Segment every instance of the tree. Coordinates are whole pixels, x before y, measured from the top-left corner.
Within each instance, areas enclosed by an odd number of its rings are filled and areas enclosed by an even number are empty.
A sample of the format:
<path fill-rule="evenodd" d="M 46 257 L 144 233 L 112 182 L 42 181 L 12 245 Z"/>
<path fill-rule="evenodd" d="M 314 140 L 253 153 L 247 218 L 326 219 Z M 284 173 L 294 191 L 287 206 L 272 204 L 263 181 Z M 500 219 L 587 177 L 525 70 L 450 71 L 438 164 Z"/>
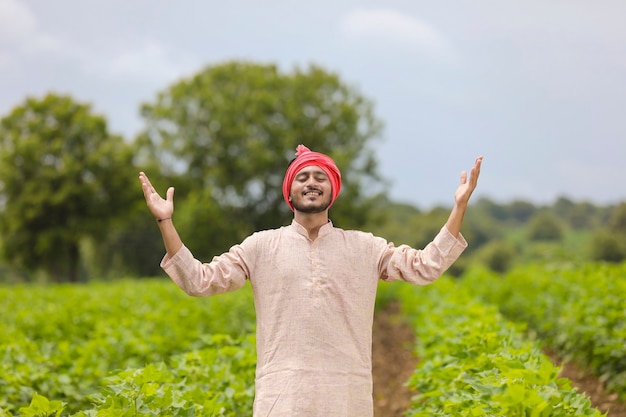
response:
<path fill-rule="evenodd" d="M 90 105 L 78 103 L 68 96 L 49 94 L 41 99 L 29 98 L 0 121 L 0 231 L 3 237 L 3 255 L 10 264 L 30 270 L 43 270 L 59 281 L 66 277 L 73 282 L 78 279 L 81 240 L 90 237 L 96 239 L 104 235 L 110 220 L 129 207 L 129 171 L 132 167 L 132 154 L 122 138 L 108 134 L 105 118 L 92 113 Z"/>
<path fill-rule="evenodd" d="M 480 249 L 479 254 L 480 260 L 491 270 L 498 273 L 504 273 L 511 269 L 514 263 L 518 251 L 513 244 L 501 239 L 496 239 L 491 241 Z"/>
<path fill-rule="evenodd" d="M 600 261 L 616 262 L 617 263 L 626 260 L 626 201 L 612 208 L 609 215 L 608 227 L 595 232 L 590 241 L 590 249 L 592 259 Z"/>
<path fill-rule="evenodd" d="M 591 258 L 596 261 L 602 261 L 618 263 L 624 261 L 626 258 L 626 244 L 623 236 L 613 231 L 605 230 L 600 230 L 594 233 L 590 241 L 590 245 Z"/>
<path fill-rule="evenodd" d="M 551 213 L 547 211 L 536 214 L 536 215 L 531 218 L 528 226 L 529 234 L 529 239 L 535 241 L 557 241 L 562 239 L 563 235 L 563 227 L 559 220 Z"/>
<path fill-rule="evenodd" d="M 526 222 L 535 214 L 537 210 L 536 206 L 529 202 L 521 200 L 515 200 L 509 204 L 509 210 L 514 220 L 518 223 L 522 224 Z"/>
<path fill-rule="evenodd" d="M 599 222 L 597 213 L 598 209 L 590 203 L 586 202 L 582 202 L 574 205 L 566 217 L 569 224 L 574 230 L 579 230 L 592 229 Z"/>
<path fill-rule="evenodd" d="M 315 151 L 330 154 L 342 170 L 343 190 L 331 213 L 334 223 L 342 227 L 357 227 L 367 222 L 382 184 L 370 142 L 380 134 L 381 124 L 375 117 L 372 103 L 352 88 L 344 84 L 337 75 L 315 66 L 289 73 L 281 73 L 276 66 L 241 62 L 231 62 L 206 68 L 190 78 L 181 80 L 158 94 L 155 102 L 141 106 L 147 129 L 139 137 L 143 152 L 161 161 L 159 176 L 166 178 L 177 188 L 177 208 L 186 205 L 180 198 L 192 192 L 195 204 L 202 201 L 213 215 L 199 218 L 200 224 L 187 219 L 182 222 L 196 229 L 208 228 L 216 220 L 225 223 L 220 238 L 233 242 L 251 231 L 275 227 L 290 222 L 291 214 L 283 200 L 281 187 L 287 164 L 295 155 L 295 147 L 301 143 Z M 185 207 L 174 215 L 179 216 L 194 211 Z M 202 245 L 211 245 L 205 233 Z"/>
<path fill-rule="evenodd" d="M 552 211 L 557 217 L 562 219 L 567 218 L 575 206 L 574 202 L 568 198 L 560 195 L 554 203 L 552 207 Z"/>
<path fill-rule="evenodd" d="M 609 222 L 608 226 L 611 231 L 621 235 L 625 242 L 626 240 L 626 202 L 622 202 L 622 203 L 613 208 L 610 213 Z"/>
<path fill-rule="evenodd" d="M 485 197 L 481 197 L 473 205 L 475 210 L 479 210 L 495 220 L 503 222 L 509 220 L 510 214 L 505 207 L 500 204 L 496 203 L 490 199 Z"/>
<path fill-rule="evenodd" d="M 409 245 L 416 248 L 422 248 L 426 246 L 440 230 L 449 216 L 450 210 L 445 207 L 439 206 L 433 208 L 427 212 L 414 216 L 408 224 L 408 230 L 413 234 L 413 242 L 408 242 Z"/>

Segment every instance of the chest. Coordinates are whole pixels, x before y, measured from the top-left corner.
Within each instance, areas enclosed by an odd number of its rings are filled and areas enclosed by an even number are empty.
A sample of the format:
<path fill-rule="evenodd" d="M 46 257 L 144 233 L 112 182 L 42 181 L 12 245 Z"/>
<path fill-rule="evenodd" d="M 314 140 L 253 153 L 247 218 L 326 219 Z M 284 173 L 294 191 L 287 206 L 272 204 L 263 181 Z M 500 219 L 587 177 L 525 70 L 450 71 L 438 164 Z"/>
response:
<path fill-rule="evenodd" d="M 279 296 L 291 299 L 323 298 L 330 301 L 334 299 L 341 300 L 354 297 L 370 299 L 375 293 L 379 276 L 376 266 L 376 260 L 372 258 L 372 252 L 366 243 L 341 239 L 319 238 L 314 241 L 297 237 L 271 243 L 262 251 L 262 255 L 257 261 L 250 281 L 258 293 L 269 297 Z"/>

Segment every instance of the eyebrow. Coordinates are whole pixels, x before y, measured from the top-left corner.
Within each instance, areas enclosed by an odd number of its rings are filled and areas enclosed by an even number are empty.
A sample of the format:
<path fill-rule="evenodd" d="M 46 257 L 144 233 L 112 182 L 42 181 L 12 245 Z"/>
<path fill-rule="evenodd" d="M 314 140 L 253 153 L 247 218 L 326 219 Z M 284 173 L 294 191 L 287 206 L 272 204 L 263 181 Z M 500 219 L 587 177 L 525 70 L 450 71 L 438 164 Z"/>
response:
<path fill-rule="evenodd" d="M 300 172 L 296 174 L 296 177 L 302 176 L 307 175 L 305 176 L 312 175 L 318 175 L 329 176 L 323 170 L 319 169 L 320 170 L 308 171 L 300 171 Z"/>

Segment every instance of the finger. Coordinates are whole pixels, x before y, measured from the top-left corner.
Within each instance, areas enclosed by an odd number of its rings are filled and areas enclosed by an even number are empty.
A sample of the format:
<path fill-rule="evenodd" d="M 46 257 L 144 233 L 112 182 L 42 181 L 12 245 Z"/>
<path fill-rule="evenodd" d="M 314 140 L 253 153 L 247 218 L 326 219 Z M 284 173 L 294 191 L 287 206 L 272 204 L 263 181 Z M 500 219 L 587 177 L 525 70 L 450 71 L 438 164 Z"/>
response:
<path fill-rule="evenodd" d="M 173 204 L 174 191 L 174 187 L 169 187 L 166 193 L 166 198 L 168 202 L 172 202 Z"/>
<path fill-rule="evenodd" d="M 142 183 L 142 184 L 146 184 L 150 189 L 154 190 L 154 188 L 151 183 L 148 177 L 144 172 L 140 172 L 139 178 Z"/>
<path fill-rule="evenodd" d="M 483 158 L 482 156 L 478 156 L 480 157 L 476 158 L 475 165 L 472 170 L 471 175 L 471 179 L 473 183 L 477 183 L 478 178 L 480 173 L 480 170 Z"/>
<path fill-rule="evenodd" d="M 152 193 L 151 188 L 149 184 L 147 183 L 142 179 L 141 180 L 142 190 L 145 198 L 146 198 L 147 201 Z"/>
<path fill-rule="evenodd" d="M 484 157 L 480 156 L 478 157 L 477 157 L 475 162 L 475 166 L 474 166 L 477 173 L 481 172 L 480 171 L 480 168 Z"/>
<path fill-rule="evenodd" d="M 142 190 L 145 198 L 146 198 L 147 201 L 153 193 L 155 193 L 154 189 L 152 188 L 150 184 L 145 182 L 146 181 L 142 181 Z"/>
<path fill-rule="evenodd" d="M 467 173 L 466 171 L 462 171 L 460 177 L 460 183 L 461 185 L 466 183 L 467 181 Z"/>

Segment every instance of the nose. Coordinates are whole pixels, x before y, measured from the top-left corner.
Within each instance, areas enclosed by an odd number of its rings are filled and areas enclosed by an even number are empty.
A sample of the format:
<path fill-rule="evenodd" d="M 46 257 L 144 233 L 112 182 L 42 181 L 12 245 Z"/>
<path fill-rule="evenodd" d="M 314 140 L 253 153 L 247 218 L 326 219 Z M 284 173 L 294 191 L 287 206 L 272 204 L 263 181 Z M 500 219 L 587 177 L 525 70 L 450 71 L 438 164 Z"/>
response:
<path fill-rule="evenodd" d="M 314 185 L 316 182 L 315 178 L 313 175 L 309 175 L 311 176 L 308 176 L 304 184 L 305 188 Z"/>
<path fill-rule="evenodd" d="M 305 183 L 305 188 L 319 188 L 319 182 L 314 176 L 310 176 Z"/>

